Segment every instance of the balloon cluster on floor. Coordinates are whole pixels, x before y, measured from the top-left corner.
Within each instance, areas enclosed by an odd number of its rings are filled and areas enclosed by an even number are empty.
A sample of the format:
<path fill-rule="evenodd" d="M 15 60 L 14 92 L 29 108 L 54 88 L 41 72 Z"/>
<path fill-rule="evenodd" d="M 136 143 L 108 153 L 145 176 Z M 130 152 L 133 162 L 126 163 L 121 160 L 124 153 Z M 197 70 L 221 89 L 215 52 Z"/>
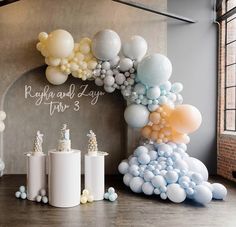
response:
<path fill-rule="evenodd" d="M 107 29 L 97 32 L 92 39 L 86 37 L 75 43 L 71 34 L 64 30 L 56 30 L 48 34 L 41 31 L 37 48 L 45 58 L 45 62 L 48 66 L 46 70 L 46 78 L 52 85 L 59 85 L 65 83 L 68 78 L 69 74 L 83 80 L 93 80 L 97 86 L 102 86 L 106 92 L 110 93 L 118 89 L 126 100 L 128 105 L 125 110 L 124 117 L 128 125 L 133 128 L 140 128 L 142 136 L 149 141 L 142 146 L 138 147 L 128 160 L 122 161 L 119 166 L 120 173 L 124 174 L 124 183 L 137 193 L 143 192 L 148 195 L 157 194 L 163 199 L 168 198 L 172 201 L 178 203 L 184 201 L 186 197 L 193 199 L 199 203 L 206 204 L 213 199 L 224 199 L 227 193 L 226 188 L 220 184 L 209 184 L 208 179 L 208 172 L 203 162 L 188 156 L 186 144 L 190 141 L 188 134 L 194 132 L 200 127 L 202 119 L 201 114 L 197 108 L 191 105 L 182 104 L 184 99 L 180 93 L 183 89 L 183 85 L 177 82 L 172 84 L 169 80 L 172 73 L 172 66 L 170 60 L 164 55 L 156 53 L 145 56 L 147 51 L 147 44 L 144 38 L 136 35 L 122 43 L 118 34 L 112 30 Z"/>

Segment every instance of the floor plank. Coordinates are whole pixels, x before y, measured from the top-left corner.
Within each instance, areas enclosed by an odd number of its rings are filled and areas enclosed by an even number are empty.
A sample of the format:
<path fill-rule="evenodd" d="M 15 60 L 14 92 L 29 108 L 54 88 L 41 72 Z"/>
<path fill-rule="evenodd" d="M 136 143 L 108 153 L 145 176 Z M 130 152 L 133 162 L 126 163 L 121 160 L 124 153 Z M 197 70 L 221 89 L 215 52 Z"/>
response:
<path fill-rule="evenodd" d="M 112 186 L 116 189 L 119 196 L 118 200 L 114 203 L 106 201 L 100 201 L 89 204 L 82 205 L 72 208 L 58 208 L 29 201 L 17 199 L 13 196 L 19 185 L 25 184 L 25 175 L 4 175 L 0 180 L 0 226 L 12 226 L 16 227 L 21 226 L 27 227 L 28 226 L 92 226 L 136 226 L 166 226 L 164 227 L 179 226 L 218 226 L 220 227 L 225 226 L 236 227 L 236 184 L 219 177 L 211 178 L 211 181 L 217 181 L 225 184 L 228 190 L 228 195 L 225 201 L 213 201 L 205 207 L 196 204 L 190 201 L 186 201 L 181 204 L 174 204 L 168 201 L 164 201 L 155 196 L 149 197 L 132 193 L 122 182 L 122 179 L 118 176 L 106 176 L 107 187 Z"/>

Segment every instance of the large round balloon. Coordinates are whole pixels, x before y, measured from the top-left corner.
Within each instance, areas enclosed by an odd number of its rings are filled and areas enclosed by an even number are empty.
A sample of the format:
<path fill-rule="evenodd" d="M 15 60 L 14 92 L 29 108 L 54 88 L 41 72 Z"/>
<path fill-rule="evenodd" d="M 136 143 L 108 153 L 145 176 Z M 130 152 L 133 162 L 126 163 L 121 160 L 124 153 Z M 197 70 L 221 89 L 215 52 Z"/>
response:
<path fill-rule="evenodd" d="M 118 54 L 121 48 L 121 42 L 120 38 L 117 33 L 111 30 L 107 29 L 97 32 L 92 40 L 92 51 L 95 57 L 101 60 L 111 60 L 115 58 Z"/>
<path fill-rule="evenodd" d="M 67 79 L 68 77 L 69 76 L 60 71 L 61 70 L 57 67 L 52 66 L 48 66 L 46 70 L 46 77 L 49 82 L 54 85 L 59 85 L 63 84 Z"/>
<path fill-rule="evenodd" d="M 123 43 L 122 49 L 125 56 L 133 60 L 141 60 L 145 55 L 147 51 L 147 44 L 146 40 L 143 37 L 136 35 L 134 36 L 133 36 L 127 41 Z"/>
<path fill-rule="evenodd" d="M 147 108 L 145 106 L 136 104 L 132 104 L 128 106 L 127 106 L 125 110 L 124 115 L 125 120 L 129 126 L 133 127 L 134 128 L 139 128 L 143 127 L 148 123 L 149 119 L 149 112 Z"/>
<path fill-rule="evenodd" d="M 60 29 L 54 31 L 49 34 L 47 39 L 46 42 L 46 47 L 48 52 L 51 57 L 58 58 L 65 58 L 69 56 L 72 52 L 74 47 L 74 42 L 73 38 L 70 33 L 64 30 Z"/>
<path fill-rule="evenodd" d="M 140 81 L 144 84 L 148 86 L 156 86 L 166 82 L 170 77 L 172 72 L 172 65 L 168 58 L 166 56 L 159 54 L 152 54 L 148 56 L 142 59 L 142 60 L 139 64 L 137 70 L 137 76 Z"/>
<path fill-rule="evenodd" d="M 208 179 L 208 171 L 205 165 L 199 160 L 193 157 L 187 157 L 183 160 L 185 160 L 189 167 L 189 171 L 195 172 L 201 174 L 203 178 L 204 181 L 207 181 Z"/>
<path fill-rule="evenodd" d="M 166 193 L 168 198 L 173 202 L 176 203 L 180 203 L 184 201 L 186 197 L 186 195 L 185 191 L 179 184 L 173 183 L 174 184 L 169 184 L 167 187 L 167 193 Z"/>
<path fill-rule="evenodd" d="M 177 106 L 176 107 L 172 112 L 169 120 L 172 127 L 177 131 L 181 133 L 189 133 L 193 132 L 198 129 L 201 124 L 202 120 L 201 114 L 199 110 L 195 107 L 191 105 L 183 104 L 185 105 L 181 105 Z"/>

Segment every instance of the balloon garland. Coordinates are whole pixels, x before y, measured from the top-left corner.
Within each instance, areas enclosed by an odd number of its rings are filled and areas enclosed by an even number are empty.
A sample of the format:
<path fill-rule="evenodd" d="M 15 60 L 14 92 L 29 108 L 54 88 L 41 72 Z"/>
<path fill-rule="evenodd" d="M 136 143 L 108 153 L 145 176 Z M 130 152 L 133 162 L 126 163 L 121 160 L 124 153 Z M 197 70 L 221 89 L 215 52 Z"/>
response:
<path fill-rule="evenodd" d="M 56 30 L 48 34 L 42 31 L 38 37 L 37 48 L 45 58 L 45 62 L 48 66 L 46 70 L 46 78 L 52 85 L 59 85 L 65 83 L 68 78 L 69 74 L 83 80 L 94 80 L 97 86 L 102 86 L 106 92 L 110 93 L 118 89 L 127 101 L 128 105 L 125 110 L 124 117 L 129 126 L 135 128 L 141 128 L 141 135 L 148 140 L 134 150 L 134 154 L 121 162 L 118 168 L 120 173 L 124 175 L 123 180 L 125 185 L 129 186 L 133 192 L 150 195 L 154 194 L 159 195 L 163 199 L 168 199 L 176 203 L 182 202 L 187 198 L 193 199 L 200 204 L 206 204 L 213 199 L 225 199 L 227 192 L 226 188 L 220 184 L 209 184 L 208 179 L 208 171 L 204 164 L 199 160 L 189 156 L 186 152 L 187 148 L 186 144 L 190 141 L 188 134 L 194 132 L 200 127 L 202 119 L 201 114 L 197 108 L 190 105 L 182 104 L 183 98 L 180 93 L 184 86 L 180 83 L 173 83 L 169 81 L 172 71 L 172 65 L 167 57 L 157 53 L 146 56 L 147 46 L 145 39 L 140 36 L 133 36 L 127 41 L 122 44 L 120 38 L 117 33 L 111 30 L 106 29 L 96 33 L 92 39 L 83 38 L 76 44 L 71 34 L 64 30 Z M 123 55 L 119 56 L 121 48 Z"/>

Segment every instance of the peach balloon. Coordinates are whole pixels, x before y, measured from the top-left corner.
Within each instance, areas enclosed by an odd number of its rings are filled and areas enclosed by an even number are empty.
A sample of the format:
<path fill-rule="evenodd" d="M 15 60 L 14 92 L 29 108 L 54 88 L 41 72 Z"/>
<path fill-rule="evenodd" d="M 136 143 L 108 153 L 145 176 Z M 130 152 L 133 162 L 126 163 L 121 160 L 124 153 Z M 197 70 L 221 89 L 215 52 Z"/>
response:
<path fill-rule="evenodd" d="M 190 142 L 190 139 L 188 135 L 186 134 L 179 133 L 175 131 L 173 131 L 172 134 L 172 138 L 173 142 L 180 143 L 184 143 L 186 144 Z"/>
<path fill-rule="evenodd" d="M 154 123 L 154 124 L 158 124 L 160 120 L 161 117 L 159 113 L 155 112 L 152 112 L 149 117 L 150 121 Z"/>
<path fill-rule="evenodd" d="M 143 137 L 148 138 L 149 138 L 152 132 L 151 126 L 146 126 L 142 128 L 141 132 Z"/>
<path fill-rule="evenodd" d="M 180 105 L 175 108 L 172 112 L 170 116 L 169 121 L 171 125 L 175 130 L 184 134 L 193 132 L 198 129 L 201 124 L 202 120 L 201 114 L 199 110 L 195 107 L 194 106 L 185 104 L 186 105 Z"/>

